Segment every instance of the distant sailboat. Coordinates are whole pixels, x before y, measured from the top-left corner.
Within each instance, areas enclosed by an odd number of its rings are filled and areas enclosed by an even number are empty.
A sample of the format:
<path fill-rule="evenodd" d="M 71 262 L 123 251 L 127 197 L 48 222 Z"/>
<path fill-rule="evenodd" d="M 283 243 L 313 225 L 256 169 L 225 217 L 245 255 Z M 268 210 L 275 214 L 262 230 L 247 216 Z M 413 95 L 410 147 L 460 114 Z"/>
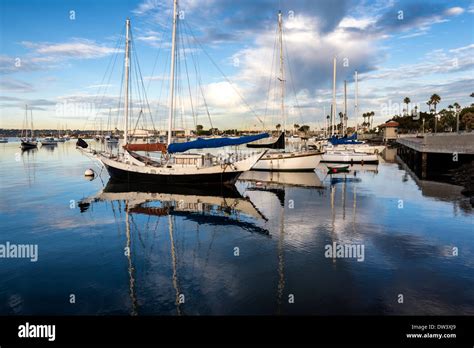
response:
<path fill-rule="evenodd" d="M 251 169 L 266 151 L 255 154 L 230 154 L 217 156 L 207 153 L 181 153 L 191 149 L 213 148 L 243 144 L 267 137 L 267 134 L 237 138 L 198 139 L 194 141 L 183 143 L 172 143 L 172 127 L 175 114 L 176 101 L 174 96 L 175 88 L 176 39 L 178 18 L 177 0 L 174 0 L 173 13 L 170 83 L 170 91 L 167 144 L 158 143 L 154 144 L 129 144 L 129 127 L 130 99 L 129 94 L 130 86 L 129 81 L 131 61 L 131 44 L 130 19 L 126 19 L 124 99 L 124 131 L 123 152 L 116 155 L 105 152 L 93 152 L 95 156 L 101 161 L 108 171 L 111 177 L 121 180 L 138 183 L 140 182 L 190 184 L 194 185 L 213 184 L 233 184 L 241 173 Z M 141 155 L 134 151 L 142 151 L 139 145 L 146 146 L 149 151 L 151 146 L 157 151 L 161 151 L 162 155 L 159 159 Z M 82 144 L 77 144 L 80 149 Z"/>
<path fill-rule="evenodd" d="M 319 147 L 324 149 L 325 153 L 322 157 L 322 162 L 345 163 L 378 163 L 378 158 L 377 154 L 381 153 L 385 149 L 385 145 L 371 145 L 357 139 L 357 132 L 348 137 L 346 133 L 341 137 L 336 136 L 336 127 L 334 123 L 335 119 L 336 101 L 336 58 L 334 58 L 333 65 L 333 99 L 331 117 L 331 137 L 326 141 L 319 143 Z M 356 118 L 357 120 L 358 104 L 357 100 L 358 86 L 358 76 L 356 70 L 355 77 L 355 110 Z M 347 113 L 346 82 L 344 87 L 344 119 L 346 123 L 345 128 L 347 132 Z M 313 143 L 313 147 L 318 145 Z"/>
<path fill-rule="evenodd" d="M 21 143 L 20 147 L 24 150 L 35 148 L 37 148 L 37 142 L 35 137 L 34 139 L 33 123 L 32 114 L 32 110 L 30 110 L 30 122 L 31 127 L 30 132 L 30 137 L 28 137 L 28 128 L 27 130 L 28 122 L 28 105 L 25 105 L 25 136 L 21 138 Z"/>
<path fill-rule="evenodd" d="M 321 159 L 322 152 L 316 150 L 300 151 L 278 151 L 270 151 L 262 157 L 252 169 L 253 170 L 272 171 L 313 171 L 318 165 Z M 280 76 L 278 77 L 281 87 L 281 115 L 284 125 L 286 124 L 285 105 L 284 101 L 285 97 L 285 83 L 284 72 L 283 53 L 282 14 L 279 10 L 278 17 L 279 40 L 280 48 Z M 255 143 L 246 145 L 249 147 L 268 147 L 272 149 L 285 149 L 285 128 L 283 131 L 275 142 L 268 144 Z"/>

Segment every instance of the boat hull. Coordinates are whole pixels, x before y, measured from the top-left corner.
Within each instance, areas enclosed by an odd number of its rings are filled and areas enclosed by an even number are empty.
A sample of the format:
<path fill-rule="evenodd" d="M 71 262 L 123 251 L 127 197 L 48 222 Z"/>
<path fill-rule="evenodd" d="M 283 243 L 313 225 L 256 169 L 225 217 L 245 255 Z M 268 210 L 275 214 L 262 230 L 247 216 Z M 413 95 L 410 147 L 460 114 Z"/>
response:
<path fill-rule="evenodd" d="M 125 170 L 109 165 L 105 165 L 106 168 L 111 178 L 124 182 L 135 182 L 155 184 L 173 184 L 202 185 L 227 184 L 229 185 L 234 184 L 242 172 L 224 172 L 218 173 L 200 174 L 198 177 L 193 174 L 187 175 L 185 174 L 181 175 L 165 174 L 167 175 L 140 173 Z"/>
<path fill-rule="evenodd" d="M 350 152 L 344 153 L 334 152 L 336 153 L 326 152 L 322 157 L 321 162 L 326 163 L 347 163 L 351 164 L 355 163 L 374 164 L 378 164 L 379 160 L 377 154 L 364 154 L 355 152 L 349 153 Z"/>
<path fill-rule="evenodd" d="M 379 154 L 383 152 L 385 148 L 385 146 L 381 145 L 369 145 L 363 144 L 361 145 L 337 145 L 337 148 L 343 150 L 353 151 L 357 153 L 362 153 Z"/>
<path fill-rule="evenodd" d="M 22 142 L 20 146 L 23 149 L 28 149 L 37 148 L 37 143 L 35 142 Z"/>
<path fill-rule="evenodd" d="M 205 167 L 200 167 L 177 165 L 160 165 L 162 166 L 147 165 L 130 155 L 127 156 L 125 160 L 108 157 L 102 154 L 98 155 L 99 160 L 103 163 L 112 178 L 122 181 L 141 183 L 172 184 L 201 185 L 211 185 L 234 184 L 242 172 L 250 170 L 266 151 L 252 155 L 247 158 L 228 164 L 221 164 Z"/>
<path fill-rule="evenodd" d="M 319 152 L 311 153 L 313 152 L 287 153 L 280 153 L 268 153 L 260 159 L 252 169 L 258 171 L 271 171 L 294 172 L 310 172 L 315 170 L 321 160 L 321 153 Z"/>

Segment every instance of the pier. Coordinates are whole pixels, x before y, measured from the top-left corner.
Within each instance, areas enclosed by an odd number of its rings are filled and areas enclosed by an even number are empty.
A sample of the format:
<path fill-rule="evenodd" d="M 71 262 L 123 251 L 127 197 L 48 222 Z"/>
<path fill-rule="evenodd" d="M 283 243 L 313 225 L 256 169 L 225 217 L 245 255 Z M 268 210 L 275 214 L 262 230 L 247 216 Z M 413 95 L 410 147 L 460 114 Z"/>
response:
<path fill-rule="evenodd" d="M 420 179 L 439 179 L 447 176 L 449 172 L 469 163 L 474 160 L 474 133 L 439 133 L 435 134 L 431 133 L 420 136 L 406 136 L 400 135 L 396 142 L 400 145 L 397 151 L 397 155 L 410 167 Z"/>

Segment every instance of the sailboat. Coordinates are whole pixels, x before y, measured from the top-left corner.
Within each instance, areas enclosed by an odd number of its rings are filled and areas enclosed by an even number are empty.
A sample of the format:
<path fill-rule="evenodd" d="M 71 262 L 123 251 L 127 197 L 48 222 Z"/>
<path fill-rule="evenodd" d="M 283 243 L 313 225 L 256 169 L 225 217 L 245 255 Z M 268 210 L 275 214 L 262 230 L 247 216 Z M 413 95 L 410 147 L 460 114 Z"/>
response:
<path fill-rule="evenodd" d="M 206 184 L 233 184 L 241 173 L 250 170 L 265 153 L 265 151 L 254 153 L 230 153 L 218 155 L 207 153 L 182 153 L 191 149 L 199 149 L 218 148 L 226 146 L 236 146 L 268 137 L 268 133 L 237 138 L 228 138 L 198 139 L 190 142 L 172 143 L 172 128 L 175 111 L 175 83 L 176 41 L 178 15 L 177 8 L 177 0 L 174 0 L 171 57 L 170 90 L 167 143 L 143 144 L 129 144 L 129 120 L 130 102 L 129 94 L 130 86 L 129 81 L 131 61 L 131 42 L 130 19 L 126 20 L 124 92 L 124 131 L 123 152 L 115 154 L 106 151 L 98 152 L 89 150 L 105 167 L 112 178 L 136 183 L 140 182 L 201 185 Z M 161 158 L 155 158 L 138 154 L 136 151 L 150 151 L 161 152 Z M 78 141 L 77 145 L 80 150 L 86 152 L 87 144 L 83 141 Z"/>
<path fill-rule="evenodd" d="M 34 139 L 33 123 L 32 114 L 32 110 L 30 110 L 30 119 L 31 123 L 30 137 L 28 137 L 28 131 L 26 127 L 28 126 L 28 105 L 25 105 L 25 136 L 21 138 L 21 143 L 20 147 L 24 150 L 35 148 L 37 148 L 37 142 L 35 137 Z"/>
<path fill-rule="evenodd" d="M 381 153 L 386 147 L 382 145 L 370 145 L 362 141 L 357 140 L 357 132 L 347 137 L 347 96 L 346 81 L 344 81 L 344 120 L 341 127 L 344 136 L 340 137 L 336 136 L 336 127 L 335 123 L 336 113 L 336 57 L 334 57 L 333 64 L 333 101 L 331 111 L 331 135 L 327 141 L 319 144 L 321 148 L 325 149 L 325 153 L 322 157 L 322 162 L 341 163 L 356 163 L 369 164 L 367 163 L 377 164 L 379 160 L 377 154 Z M 355 75 L 355 112 L 357 120 L 358 106 L 357 98 L 358 88 L 358 76 L 356 70 Z"/>
<path fill-rule="evenodd" d="M 56 140 L 56 142 L 65 142 L 65 140 L 61 135 L 61 130 L 59 124 L 58 127 L 58 136 Z"/>
<path fill-rule="evenodd" d="M 313 171 L 318 165 L 321 159 L 322 152 L 317 150 L 295 151 L 284 151 L 285 147 L 285 128 L 274 143 L 264 144 L 259 143 L 255 144 L 248 144 L 247 146 L 252 148 L 267 147 L 273 149 L 263 156 L 251 170 L 272 171 Z M 280 52 L 280 76 L 278 77 L 281 87 L 281 115 L 284 125 L 286 124 L 285 107 L 284 98 L 285 100 L 285 83 L 284 74 L 283 51 L 283 39 L 282 14 L 279 10 L 278 17 L 279 40 Z"/>

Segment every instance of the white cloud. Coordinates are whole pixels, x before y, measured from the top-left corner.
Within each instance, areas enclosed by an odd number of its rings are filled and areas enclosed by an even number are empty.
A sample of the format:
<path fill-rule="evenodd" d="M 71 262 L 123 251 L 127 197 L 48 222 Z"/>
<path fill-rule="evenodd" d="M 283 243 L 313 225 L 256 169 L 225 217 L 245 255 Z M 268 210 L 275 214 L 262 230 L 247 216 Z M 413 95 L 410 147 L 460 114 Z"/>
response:
<path fill-rule="evenodd" d="M 1 82 L 0 83 L 0 91 L 5 92 L 23 93 L 34 92 L 35 90 L 33 86 L 30 83 L 11 78 L 2 78 Z"/>
<path fill-rule="evenodd" d="M 339 25 L 340 28 L 352 28 L 363 29 L 367 28 L 371 24 L 375 23 L 376 19 L 368 17 L 364 18 L 356 18 L 349 16 L 343 18 Z"/>
<path fill-rule="evenodd" d="M 100 58 L 114 53 L 117 51 L 113 48 L 98 44 L 95 41 L 83 39 L 76 39 L 71 42 L 57 43 L 52 43 L 42 42 L 36 43 L 23 40 L 22 45 L 32 50 L 35 55 L 40 55 L 34 58 L 36 59 L 44 60 L 65 59 L 65 58 L 72 59 L 91 59 Z"/>
<path fill-rule="evenodd" d="M 445 15 L 452 16 L 456 16 L 462 14 L 464 11 L 464 9 L 460 7 L 454 7 L 450 8 L 445 11 Z"/>

